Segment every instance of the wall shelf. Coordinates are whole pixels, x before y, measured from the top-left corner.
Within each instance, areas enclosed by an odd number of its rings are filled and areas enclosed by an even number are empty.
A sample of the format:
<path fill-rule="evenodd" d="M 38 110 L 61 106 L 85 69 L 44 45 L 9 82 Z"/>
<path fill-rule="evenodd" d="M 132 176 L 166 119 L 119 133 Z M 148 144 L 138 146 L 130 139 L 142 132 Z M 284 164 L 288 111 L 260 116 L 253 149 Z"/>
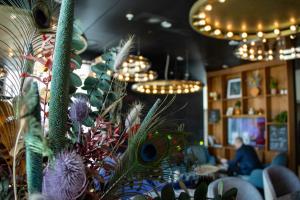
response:
<path fill-rule="evenodd" d="M 287 128 L 288 147 L 289 167 L 295 170 L 295 157 L 294 104 L 294 98 L 290 91 L 294 91 L 293 78 L 293 72 L 291 67 L 289 67 L 289 62 L 283 61 L 271 61 L 267 62 L 258 62 L 245 65 L 217 71 L 208 72 L 207 77 L 208 93 L 215 92 L 221 97 L 216 101 L 208 100 L 208 109 L 219 109 L 221 114 L 220 121 L 216 124 L 209 124 L 207 132 L 214 137 L 219 145 L 218 149 L 214 147 L 210 148 L 217 157 L 224 157 L 228 159 L 232 159 L 235 153 L 235 149 L 231 146 L 228 145 L 228 134 L 227 136 L 229 118 L 259 118 L 264 117 L 266 122 L 265 125 L 265 144 L 257 148 L 260 157 L 264 163 L 270 163 L 274 157 L 278 152 L 270 149 L 271 138 L 269 135 L 269 128 L 273 125 L 278 125 L 280 124 L 272 121 L 280 112 L 287 111 L 288 113 L 288 122 L 284 124 Z M 237 77 L 241 78 L 241 86 L 242 94 L 241 98 L 227 99 L 227 83 L 229 79 L 237 78 Z M 248 87 L 248 81 L 253 73 L 253 72 L 258 70 L 261 77 L 261 84 L 259 88 L 259 94 L 256 96 L 252 96 L 251 88 Z M 271 95 L 270 81 L 273 77 L 278 83 L 278 88 L 285 88 L 288 90 L 288 94 L 281 94 Z M 240 111 L 242 114 L 238 115 L 226 116 L 229 107 L 235 107 L 235 105 L 239 100 L 241 104 Z M 249 115 L 247 114 L 250 108 L 263 113 L 262 115 Z"/>

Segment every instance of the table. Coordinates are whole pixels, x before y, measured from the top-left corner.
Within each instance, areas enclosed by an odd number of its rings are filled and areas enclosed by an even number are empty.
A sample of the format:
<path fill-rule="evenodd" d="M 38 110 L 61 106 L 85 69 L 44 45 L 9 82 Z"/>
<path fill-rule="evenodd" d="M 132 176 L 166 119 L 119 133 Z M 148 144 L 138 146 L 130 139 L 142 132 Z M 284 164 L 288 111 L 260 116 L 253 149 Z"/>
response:
<path fill-rule="evenodd" d="M 276 199 L 279 200 L 299 200 L 300 198 L 300 191 L 298 191 L 293 193 L 287 194 Z"/>

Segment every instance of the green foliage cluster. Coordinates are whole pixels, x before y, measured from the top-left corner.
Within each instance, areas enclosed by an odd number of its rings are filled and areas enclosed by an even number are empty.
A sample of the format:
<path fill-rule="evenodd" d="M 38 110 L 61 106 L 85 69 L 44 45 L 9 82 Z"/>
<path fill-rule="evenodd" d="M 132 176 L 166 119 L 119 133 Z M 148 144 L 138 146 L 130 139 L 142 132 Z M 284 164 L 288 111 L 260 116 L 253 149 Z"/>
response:
<path fill-rule="evenodd" d="M 280 113 L 276 116 L 275 115 L 274 121 L 280 124 L 282 124 L 286 123 L 288 119 L 288 115 L 287 111 L 284 111 Z"/>
<path fill-rule="evenodd" d="M 237 195 L 237 189 L 233 188 L 225 192 L 223 192 L 223 182 L 220 182 L 218 186 L 218 191 L 219 195 L 215 198 L 207 198 L 207 195 L 208 187 L 206 183 L 201 183 L 196 189 L 194 193 L 194 197 L 191 197 L 188 191 L 182 192 L 180 194 L 177 198 L 176 196 L 173 187 L 169 184 L 168 184 L 163 188 L 161 192 L 161 196 L 154 198 L 154 200 L 193 200 L 191 199 L 198 200 L 209 200 L 207 199 L 214 200 L 235 200 Z M 141 200 L 146 199 L 145 197 L 141 196 L 137 196 L 133 199 L 136 200 Z"/>

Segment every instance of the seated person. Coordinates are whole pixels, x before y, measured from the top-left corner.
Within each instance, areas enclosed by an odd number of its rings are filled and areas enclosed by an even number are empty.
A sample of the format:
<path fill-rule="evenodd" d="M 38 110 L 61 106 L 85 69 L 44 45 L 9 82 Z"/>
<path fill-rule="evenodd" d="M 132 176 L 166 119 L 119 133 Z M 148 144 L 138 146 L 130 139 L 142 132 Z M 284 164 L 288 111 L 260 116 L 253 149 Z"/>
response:
<path fill-rule="evenodd" d="M 261 163 L 257 155 L 255 150 L 252 146 L 243 144 L 243 140 L 240 136 L 235 139 L 234 145 L 237 150 L 236 153 L 235 158 L 232 160 L 228 161 L 225 159 L 221 159 L 222 164 L 228 164 L 228 173 L 230 174 L 237 175 L 235 174 L 242 175 L 248 175 L 250 174 L 252 170 L 262 167 Z"/>

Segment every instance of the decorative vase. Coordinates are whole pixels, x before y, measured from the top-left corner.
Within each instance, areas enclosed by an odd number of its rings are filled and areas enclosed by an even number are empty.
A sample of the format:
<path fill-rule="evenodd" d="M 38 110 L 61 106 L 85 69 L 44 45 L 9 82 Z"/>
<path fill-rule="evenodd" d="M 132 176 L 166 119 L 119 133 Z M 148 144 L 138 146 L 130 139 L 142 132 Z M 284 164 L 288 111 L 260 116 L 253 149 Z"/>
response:
<path fill-rule="evenodd" d="M 237 107 L 236 107 L 234 111 L 235 116 L 236 115 L 240 115 L 241 113 L 241 109 Z"/>
<path fill-rule="evenodd" d="M 260 89 L 257 87 L 252 87 L 250 90 L 250 95 L 253 97 L 257 97 L 260 93 Z"/>
<path fill-rule="evenodd" d="M 276 88 L 272 88 L 271 90 L 271 94 L 274 95 L 278 94 L 277 93 L 277 89 Z"/>

